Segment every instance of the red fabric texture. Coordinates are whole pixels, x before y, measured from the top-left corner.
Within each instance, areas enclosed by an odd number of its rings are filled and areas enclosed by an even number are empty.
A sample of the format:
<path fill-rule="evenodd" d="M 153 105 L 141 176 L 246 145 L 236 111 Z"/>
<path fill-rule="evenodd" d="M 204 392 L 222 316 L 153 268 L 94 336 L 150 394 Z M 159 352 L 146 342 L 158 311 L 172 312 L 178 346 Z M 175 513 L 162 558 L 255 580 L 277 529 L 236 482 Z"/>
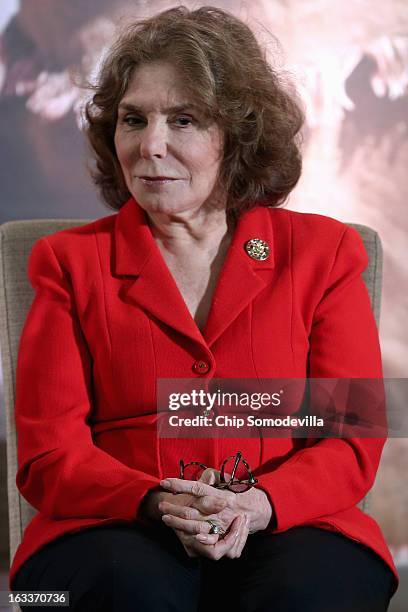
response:
<path fill-rule="evenodd" d="M 18 490 L 38 511 L 26 529 L 11 566 L 9 587 L 21 564 L 41 547 L 63 534 L 100 524 L 138 521 L 137 512 L 143 496 L 166 476 L 178 476 L 178 459 L 196 460 L 218 468 L 223 459 L 241 449 L 270 500 L 276 515 L 268 530 L 280 532 L 302 524 L 340 532 L 372 549 L 390 566 L 398 582 L 398 574 L 378 523 L 355 506 L 373 486 L 385 439 L 319 439 L 310 444 L 300 438 L 158 439 L 157 432 L 156 382 L 158 378 L 326 378 L 349 377 L 382 378 L 382 367 L 378 333 L 361 273 L 367 266 L 367 254 L 358 232 L 337 220 L 322 215 L 259 207 L 241 215 L 216 286 L 206 327 L 200 333 L 151 234 L 146 214 L 132 197 L 118 212 L 80 227 L 59 231 L 34 243 L 27 272 L 35 294 L 20 340 L 16 384 L 16 423 L 18 438 Z M 268 242 L 271 256 L 263 261 L 252 259 L 244 249 L 245 242 L 256 237 Z M 207 373 L 199 374 L 193 367 L 198 359 L 210 365 Z"/>

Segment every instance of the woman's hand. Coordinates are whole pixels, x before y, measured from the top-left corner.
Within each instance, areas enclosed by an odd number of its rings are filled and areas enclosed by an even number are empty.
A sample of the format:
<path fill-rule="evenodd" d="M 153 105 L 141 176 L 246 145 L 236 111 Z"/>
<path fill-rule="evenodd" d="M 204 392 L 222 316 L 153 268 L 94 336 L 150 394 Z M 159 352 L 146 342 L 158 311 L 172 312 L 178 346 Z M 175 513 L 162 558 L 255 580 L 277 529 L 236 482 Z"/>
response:
<path fill-rule="evenodd" d="M 207 518 L 216 516 L 218 512 L 224 509 L 226 504 L 220 497 L 208 496 L 204 499 L 200 499 L 192 494 L 175 494 L 168 492 L 154 490 L 147 494 L 143 501 L 140 513 L 152 520 L 160 520 L 169 507 L 179 515 L 188 520 L 188 525 L 183 529 L 177 529 L 174 525 L 170 525 L 171 517 L 165 517 L 163 522 L 174 529 L 189 557 L 204 556 L 216 560 L 224 556 L 231 558 L 239 557 L 245 545 L 248 534 L 248 519 L 245 514 L 239 515 L 228 514 L 228 519 L 225 525 L 225 530 L 229 529 L 228 534 L 221 540 L 218 535 L 209 533 L 211 527 L 209 523 L 205 522 Z M 213 469 L 208 469 L 201 475 L 201 481 L 210 484 L 214 483 L 216 478 Z"/>
<path fill-rule="evenodd" d="M 171 500 L 159 502 L 160 511 L 165 511 L 171 508 L 176 511 L 177 515 L 186 518 L 186 523 L 181 530 L 177 528 L 173 523 L 174 515 L 164 514 L 163 520 L 168 526 L 173 528 L 189 557 L 203 556 L 216 561 L 224 556 L 233 559 L 240 557 L 248 536 L 248 517 L 244 514 L 234 515 L 229 512 L 229 518 L 225 524 L 225 531 L 229 528 L 227 535 L 222 538 L 217 534 L 210 534 L 211 525 L 205 521 L 210 517 L 214 518 L 217 513 L 226 509 L 225 501 L 218 497 L 209 495 L 199 498 L 191 494 L 192 502 L 189 498 L 189 507 L 184 506 L 183 503 L 178 503 L 180 498 L 187 494 L 180 493 L 173 496 L 178 501 L 173 506 Z M 207 468 L 201 476 L 200 481 L 209 485 L 214 484 L 217 478 L 215 469 Z"/>
<path fill-rule="evenodd" d="M 175 531 L 187 553 L 190 557 L 205 556 L 210 559 L 217 560 L 224 556 L 232 559 L 240 556 L 247 540 L 249 520 L 245 513 L 236 515 L 226 510 L 227 514 L 224 514 L 224 528 L 226 532 L 229 527 L 227 535 L 221 539 L 218 534 L 210 534 L 211 525 L 205 521 L 226 509 L 226 501 L 216 496 L 207 496 L 203 498 L 198 498 L 194 495 L 187 494 L 175 494 L 172 499 L 177 503 L 173 504 L 168 498 L 159 502 L 159 508 L 163 515 L 163 521 Z M 216 481 L 216 471 L 208 467 L 201 476 L 200 481 L 210 485 Z M 182 517 L 186 522 L 182 529 L 177 529 L 173 515 L 166 513 L 171 510 L 176 513 L 176 517 Z M 179 502 L 187 495 L 189 495 L 188 505 Z"/>
<path fill-rule="evenodd" d="M 161 521 L 166 510 L 162 511 L 161 502 L 168 502 L 172 508 L 179 506 L 183 508 L 181 515 L 186 518 L 192 519 L 200 517 L 200 513 L 193 509 L 189 509 L 193 504 L 197 504 L 197 497 L 192 494 L 180 494 L 154 489 L 147 493 L 142 502 L 139 511 L 139 515 L 152 521 Z M 199 506 L 203 513 L 208 515 L 218 512 L 224 507 L 224 503 L 221 503 L 219 498 L 207 498 L 205 502 Z M 206 469 L 201 476 L 202 481 L 208 484 L 214 483 L 216 478 L 212 469 Z M 209 533 L 210 525 L 207 523 L 201 525 L 203 533 Z"/>
<path fill-rule="evenodd" d="M 198 533 L 196 523 L 211 518 L 219 522 L 224 529 L 228 529 L 233 520 L 239 515 L 247 514 L 249 521 L 249 533 L 254 533 L 267 527 L 272 517 L 272 507 L 266 494 L 260 489 L 253 487 L 244 493 L 236 494 L 228 490 L 217 489 L 202 481 L 188 481 L 176 478 L 168 478 L 161 482 L 161 486 L 175 493 L 192 495 L 198 499 L 190 505 L 190 511 L 181 505 L 174 505 L 167 499 L 160 504 L 160 509 L 168 518 L 163 519 L 169 526 L 182 530 L 188 533 Z"/>
<path fill-rule="evenodd" d="M 186 508 L 190 505 L 195 502 L 195 497 L 189 494 L 178 495 L 171 493 L 155 489 L 148 492 L 144 498 L 140 507 L 139 514 L 142 518 L 146 518 L 152 521 L 161 521 L 163 513 L 160 509 L 160 503 L 164 501 L 168 501 L 174 506 L 179 505 Z"/>
<path fill-rule="evenodd" d="M 180 529 L 174 529 L 187 553 L 191 557 L 204 556 L 213 560 L 218 560 L 223 557 L 234 558 L 240 557 L 247 540 L 248 534 L 248 518 L 244 515 L 239 515 L 234 520 L 227 535 L 221 540 L 217 534 L 212 534 L 206 535 L 201 533 L 196 535 L 191 535 Z"/>

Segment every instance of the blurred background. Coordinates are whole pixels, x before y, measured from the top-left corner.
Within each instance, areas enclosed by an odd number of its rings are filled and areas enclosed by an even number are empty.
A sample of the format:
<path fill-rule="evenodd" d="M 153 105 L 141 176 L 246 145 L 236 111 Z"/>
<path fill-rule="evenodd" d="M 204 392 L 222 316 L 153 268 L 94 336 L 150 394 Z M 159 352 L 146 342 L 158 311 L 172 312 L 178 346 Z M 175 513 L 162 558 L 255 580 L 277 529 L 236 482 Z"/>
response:
<path fill-rule="evenodd" d="M 134 18 L 142 18 L 179 4 L 194 8 L 208 4 L 228 10 L 248 23 L 265 49 L 272 66 L 285 71 L 299 91 L 306 106 L 307 122 L 304 133 L 304 174 L 286 206 L 290 209 L 324 214 L 348 222 L 366 224 L 378 231 L 384 247 L 384 273 L 380 331 L 385 377 L 406 378 L 408 370 L 407 282 L 408 216 L 405 208 L 408 179 L 408 3 L 404 0 L 263 0 L 204 2 L 173 2 L 158 0 L 2 0 L 0 6 L 0 157 L 0 223 L 18 219 L 51 218 L 97 218 L 114 213 L 100 201 L 85 168 L 89 156 L 82 133 L 82 107 L 90 92 L 76 88 L 69 75 L 73 69 L 92 79 L 119 26 Z M 390 607 L 393 612 L 408 610 L 408 439 L 400 438 L 387 441 L 372 497 L 371 512 L 381 526 L 401 574 L 401 586 Z M 0 411 L 0 567 L 4 581 L 9 564 L 8 549 L 4 410 Z"/>

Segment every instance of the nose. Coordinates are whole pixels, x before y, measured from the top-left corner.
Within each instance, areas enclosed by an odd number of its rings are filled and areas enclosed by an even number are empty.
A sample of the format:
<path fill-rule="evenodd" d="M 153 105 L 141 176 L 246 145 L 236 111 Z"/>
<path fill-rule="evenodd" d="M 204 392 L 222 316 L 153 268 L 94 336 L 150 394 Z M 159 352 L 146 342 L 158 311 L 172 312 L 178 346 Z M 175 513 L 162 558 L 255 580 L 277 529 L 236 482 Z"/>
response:
<path fill-rule="evenodd" d="M 167 142 L 168 134 L 166 125 L 158 122 L 150 123 L 142 130 L 140 144 L 140 153 L 141 157 L 146 159 L 154 157 L 164 158 L 167 153 Z"/>

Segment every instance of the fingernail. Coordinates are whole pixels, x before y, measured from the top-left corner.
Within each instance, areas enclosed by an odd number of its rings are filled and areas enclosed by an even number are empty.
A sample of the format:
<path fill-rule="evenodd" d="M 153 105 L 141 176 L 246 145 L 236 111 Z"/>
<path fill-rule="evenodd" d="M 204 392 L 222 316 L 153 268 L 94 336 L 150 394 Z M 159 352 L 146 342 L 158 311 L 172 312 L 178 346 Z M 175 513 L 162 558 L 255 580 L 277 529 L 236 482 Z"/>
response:
<path fill-rule="evenodd" d="M 202 542 L 206 542 L 208 539 L 206 535 L 202 534 L 197 534 L 197 536 L 196 536 L 198 540 Z"/>
<path fill-rule="evenodd" d="M 162 520 L 165 521 L 169 520 L 170 518 L 170 516 L 165 514 L 165 515 L 162 516 Z"/>
<path fill-rule="evenodd" d="M 171 482 L 169 480 L 165 479 L 163 480 L 161 480 L 160 483 L 161 486 L 166 488 L 167 487 L 171 487 Z"/>

